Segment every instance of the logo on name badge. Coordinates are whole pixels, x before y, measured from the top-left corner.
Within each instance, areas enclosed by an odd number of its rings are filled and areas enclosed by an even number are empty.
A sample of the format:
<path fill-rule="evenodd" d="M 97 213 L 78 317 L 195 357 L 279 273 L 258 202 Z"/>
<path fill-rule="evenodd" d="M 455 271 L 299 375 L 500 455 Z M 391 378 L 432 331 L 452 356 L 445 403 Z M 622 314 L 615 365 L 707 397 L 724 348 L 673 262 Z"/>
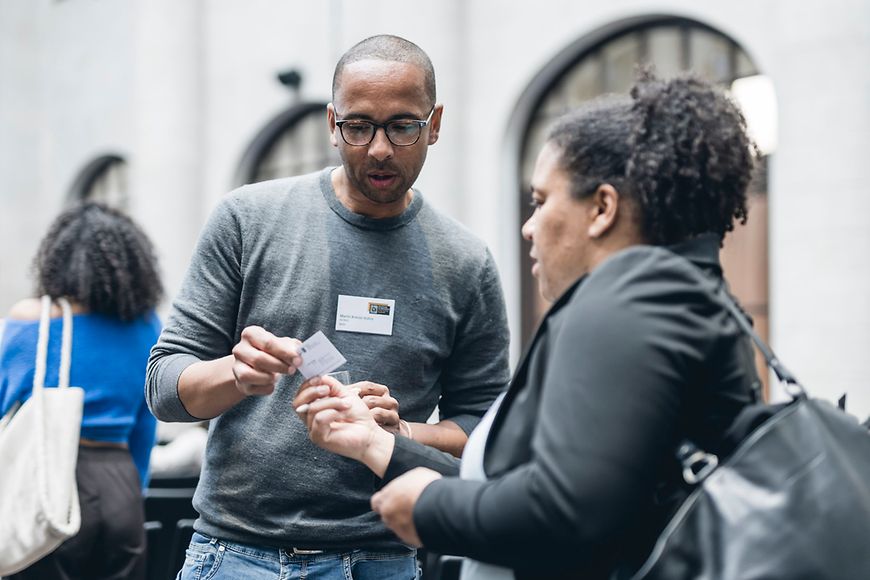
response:
<path fill-rule="evenodd" d="M 390 316 L 390 305 L 381 303 L 368 302 L 368 310 L 370 314 L 377 315 L 383 315 Z"/>

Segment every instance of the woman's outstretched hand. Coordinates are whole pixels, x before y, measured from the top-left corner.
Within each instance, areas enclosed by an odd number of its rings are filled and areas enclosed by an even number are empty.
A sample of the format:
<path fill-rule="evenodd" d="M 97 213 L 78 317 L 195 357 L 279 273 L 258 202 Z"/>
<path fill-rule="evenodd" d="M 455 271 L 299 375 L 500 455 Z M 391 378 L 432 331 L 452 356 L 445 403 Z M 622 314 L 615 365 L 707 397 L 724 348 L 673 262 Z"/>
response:
<path fill-rule="evenodd" d="M 334 453 L 362 462 L 382 478 L 392 454 L 395 436 L 382 429 L 368 405 L 360 396 L 360 383 L 346 386 L 331 377 L 314 377 L 303 384 L 293 402 L 296 412 L 308 428 L 310 439 L 318 446 Z"/>
<path fill-rule="evenodd" d="M 413 521 L 413 511 L 417 501 L 425 488 L 434 481 L 441 478 L 441 474 L 426 468 L 419 467 L 412 470 L 395 479 L 378 492 L 373 495 L 371 501 L 371 508 L 381 516 L 382 521 L 406 544 L 416 547 L 421 547 L 422 543 Z"/>

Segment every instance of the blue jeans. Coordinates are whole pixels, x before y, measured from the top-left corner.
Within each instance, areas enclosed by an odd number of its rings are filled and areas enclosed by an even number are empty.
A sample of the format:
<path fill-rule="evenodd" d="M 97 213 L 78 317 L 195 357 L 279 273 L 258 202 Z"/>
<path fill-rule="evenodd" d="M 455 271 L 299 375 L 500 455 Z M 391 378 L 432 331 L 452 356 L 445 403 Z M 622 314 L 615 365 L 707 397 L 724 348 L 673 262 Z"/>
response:
<path fill-rule="evenodd" d="M 194 532 L 187 552 L 183 567 L 175 580 L 207 580 L 212 579 L 243 580 L 413 580 L 421 578 L 414 551 L 380 551 L 356 550 L 345 552 L 327 552 L 319 554 L 296 555 L 284 549 L 256 546 L 221 540 Z"/>

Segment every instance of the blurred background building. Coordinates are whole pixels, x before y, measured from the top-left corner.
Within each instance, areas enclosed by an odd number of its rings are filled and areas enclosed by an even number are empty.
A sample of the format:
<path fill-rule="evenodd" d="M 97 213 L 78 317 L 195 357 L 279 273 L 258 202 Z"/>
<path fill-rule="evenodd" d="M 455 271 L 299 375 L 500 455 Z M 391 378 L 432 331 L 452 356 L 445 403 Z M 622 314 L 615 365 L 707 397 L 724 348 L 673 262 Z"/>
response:
<path fill-rule="evenodd" d="M 30 262 L 48 222 L 72 199 L 98 198 L 128 210 L 156 242 L 170 297 L 177 290 L 201 226 L 220 196 L 240 184 L 311 171 L 338 160 L 329 143 L 324 111 L 335 61 L 350 45 L 371 34 L 394 33 L 418 43 L 432 57 L 445 110 L 441 140 L 431 151 L 418 185 L 430 202 L 467 225 L 490 245 L 500 268 L 508 302 L 514 361 L 545 307 L 529 274 L 527 251 L 518 231 L 529 210 L 528 178 L 547 123 L 572 106 L 601 93 L 625 91 L 632 83 L 636 63 L 651 61 L 662 75 L 692 69 L 730 89 L 743 107 L 766 157 L 752 185 L 750 222 L 727 238 L 723 256 L 730 282 L 765 336 L 813 393 L 833 400 L 848 391 L 849 409 L 863 417 L 870 411 L 870 254 L 870 3 L 866 0 L 733 0 L 726 2 L 615 0 L 542 0 L 508 3 L 492 0 L 219 0 L 0 0 L 0 312 L 31 291 Z M 317 227 L 288 216 L 288 227 Z"/>

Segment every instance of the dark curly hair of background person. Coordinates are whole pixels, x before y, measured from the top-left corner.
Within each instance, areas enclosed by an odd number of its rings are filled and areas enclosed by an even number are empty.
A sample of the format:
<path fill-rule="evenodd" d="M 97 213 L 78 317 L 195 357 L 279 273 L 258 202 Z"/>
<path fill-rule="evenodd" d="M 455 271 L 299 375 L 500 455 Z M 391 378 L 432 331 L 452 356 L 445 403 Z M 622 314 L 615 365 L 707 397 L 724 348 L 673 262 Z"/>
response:
<path fill-rule="evenodd" d="M 34 262 L 37 281 L 37 295 L 49 294 L 52 298 L 66 297 L 91 312 L 104 314 L 128 321 L 144 314 L 156 306 L 164 293 L 152 245 L 142 230 L 126 215 L 105 205 L 94 202 L 84 202 L 69 208 L 56 218 L 42 241 Z"/>
<path fill-rule="evenodd" d="M 548 137 L 561 149 L 563 166 L 572 178 L 575 197 L 591 195 L 600 184 L 609 183 L 638 205 L 641 230 L 646 242 L 659 245 L 673 244 L 703 233 L 717 233 L 721 238 L 733 229 L 735 220 L 745 223 L 747 217 L 746 192 L 758 154 L 756 146 L 747 135 L 745 121 L 736 104 L 720 89 L 690 74 L 661 81 L 648 69 L 643 69 L 631 93 L 631 98 L 607 96 L 588 103 L 553 128 Z"/>

